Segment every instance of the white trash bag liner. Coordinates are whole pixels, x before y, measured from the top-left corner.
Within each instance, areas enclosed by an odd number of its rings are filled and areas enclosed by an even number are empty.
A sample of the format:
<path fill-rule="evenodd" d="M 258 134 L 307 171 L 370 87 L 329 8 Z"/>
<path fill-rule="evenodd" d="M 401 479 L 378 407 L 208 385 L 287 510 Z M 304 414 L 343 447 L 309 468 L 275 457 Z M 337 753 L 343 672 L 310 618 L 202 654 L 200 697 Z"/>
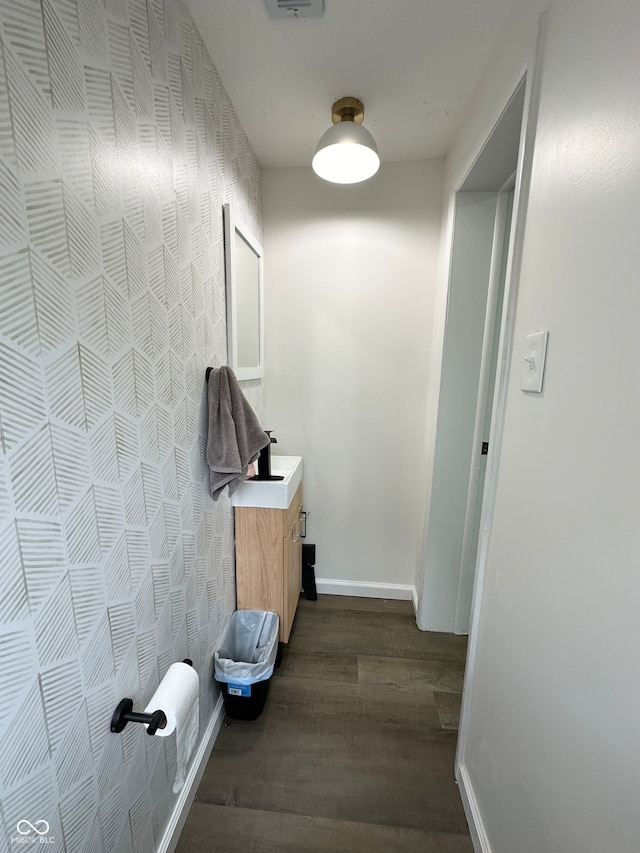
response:
<path fill-rule="evenodd" d="M 248 685 L 270 678 L 273 672 L 278 648 L 278 638 L 279 620 L 277 614 L 269 611 L 255 610 L 237 610 L 233 615 L 214 654 L 214 677 L 218 682 Z"/>

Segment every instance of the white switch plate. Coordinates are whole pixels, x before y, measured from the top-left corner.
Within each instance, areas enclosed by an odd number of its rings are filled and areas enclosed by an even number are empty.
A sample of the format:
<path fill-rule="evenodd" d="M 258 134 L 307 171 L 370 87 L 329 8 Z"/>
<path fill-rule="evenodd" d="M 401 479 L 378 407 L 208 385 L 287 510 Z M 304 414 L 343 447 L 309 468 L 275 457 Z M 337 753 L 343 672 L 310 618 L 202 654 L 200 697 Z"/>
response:
<path fill-rule="evenodd" d="M 527 335 L 525 339 L 526 343 L 522 371 L 522 382 L 521 387 L 523 391 L 540 393 L 542 390 L 543 378 L 547 345 L 548 337 L 548 332 L 544 331 Z"/>

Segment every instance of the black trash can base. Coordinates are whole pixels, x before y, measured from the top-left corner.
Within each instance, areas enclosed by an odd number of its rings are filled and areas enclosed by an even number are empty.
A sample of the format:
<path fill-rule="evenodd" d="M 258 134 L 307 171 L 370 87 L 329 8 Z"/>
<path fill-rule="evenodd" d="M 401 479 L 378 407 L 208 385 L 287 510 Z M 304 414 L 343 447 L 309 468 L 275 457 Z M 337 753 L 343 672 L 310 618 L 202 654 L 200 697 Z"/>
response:
<path fill-rule="evenodd" d="M 241 688 L 224 682 L 218 682 L 222 692 L 225 711 L 230 718 L 241 720 L 256 720 L 262 712 L 266 701 L 270 678 Z M 242 695 L 248 692 L 250 695 Z"/>

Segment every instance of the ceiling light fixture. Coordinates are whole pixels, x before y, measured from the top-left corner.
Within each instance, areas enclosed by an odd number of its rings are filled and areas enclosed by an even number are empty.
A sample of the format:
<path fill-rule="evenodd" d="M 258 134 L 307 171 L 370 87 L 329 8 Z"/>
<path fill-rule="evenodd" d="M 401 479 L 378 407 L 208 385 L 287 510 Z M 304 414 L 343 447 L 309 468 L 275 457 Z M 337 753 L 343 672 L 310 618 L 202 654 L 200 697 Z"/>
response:
<path fill-rule="evenodd" d="M 364 114 L 364 107 L 361 101 L 352 97 L 344 97 L 334 103 L 332 110 L 333 126 L 324 133 L 317 146 L 312 162 L 312 168 L 322 179 L 335 183 L 349 184 L 366 180 L 376 173 L 380 164 L 376 143 L 371 134 L 362 125 Z"/>

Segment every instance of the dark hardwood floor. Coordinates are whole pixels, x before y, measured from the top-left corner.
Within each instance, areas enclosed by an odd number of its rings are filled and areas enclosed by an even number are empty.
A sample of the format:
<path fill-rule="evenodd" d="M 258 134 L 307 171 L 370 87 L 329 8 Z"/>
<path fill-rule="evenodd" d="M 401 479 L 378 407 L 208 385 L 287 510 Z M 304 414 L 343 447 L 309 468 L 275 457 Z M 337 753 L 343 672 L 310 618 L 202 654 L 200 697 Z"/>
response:
<path fill-rule="evenodd" d="M 282 664 L 271 679 L 265 709 L 256 721 L 225 720 L 203 777 L 176 851 L 214 851 L 218 853 L 383 853 L 474 853 L 453 772 L 467 638 L 418 631 L 410 602 L 320 595 L 316 603 L 301 599 L 289 645 L 285 649 Z"/>

